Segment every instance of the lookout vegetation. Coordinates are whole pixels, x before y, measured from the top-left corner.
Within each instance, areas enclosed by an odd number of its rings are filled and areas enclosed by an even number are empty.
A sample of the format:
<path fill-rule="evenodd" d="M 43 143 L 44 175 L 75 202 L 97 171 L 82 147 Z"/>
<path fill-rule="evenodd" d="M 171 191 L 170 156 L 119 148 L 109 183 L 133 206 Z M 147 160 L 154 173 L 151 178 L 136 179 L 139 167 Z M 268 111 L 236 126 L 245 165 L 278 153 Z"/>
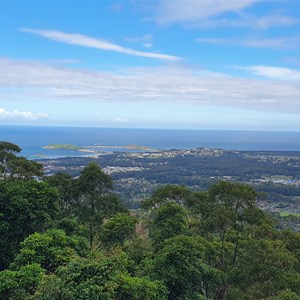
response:
<path fill-rule="evenodd" d="M 250 300 L 254 299 L 277 300 L 300 300 L 300 233 L 289 230 L 277 231 L 274 221 L 256 206 L 256 190 L 244 184 L 221 181 L 209 187 L 207 191 L 193 192 L 184 186 L 168 185 L 159 187 L 151 197 L 142 203 L 142 209 L 130 211 L 125 207 L 114 192 L 111 178 L 95 163 L 88 164 L 76 180 L 64 172 L 44 178 L 41 165 L 17 155 L 21 150 L 17 145 L 0 141 L 0 299 L 25 300 L 161 300 L 190 300 L 211 299 Z"/>

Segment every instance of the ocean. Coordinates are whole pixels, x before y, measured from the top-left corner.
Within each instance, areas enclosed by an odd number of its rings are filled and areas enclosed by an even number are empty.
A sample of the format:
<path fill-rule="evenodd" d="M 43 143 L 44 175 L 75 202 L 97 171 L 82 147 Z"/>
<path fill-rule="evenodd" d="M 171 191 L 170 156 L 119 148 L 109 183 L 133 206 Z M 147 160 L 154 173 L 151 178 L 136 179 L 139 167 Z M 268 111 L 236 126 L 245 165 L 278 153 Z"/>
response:
<path fill-rule="evenodd" d="M 90 155 L 89 153 L 70 150 L 44 149 L 41 147 L 51 144 L 70 144 L 80 146 L 86 146 L 101 145 L 106 147 L 101 148 L 101 151 L 136 151 L 131 149 L 115 148 L 110 146 L 117 146 L 136 145 L 145 146 L 157 149 L 188 149 L 201 147 L 218 148 L 226 150 L 273 151 L 300 151 L 300 132 L 282 132 L 260 131 L 232 131 L 210 130 L 180 130 L 158 129 L 93 128 L 65 127 L 29 126 L 12 126 L 0 125 L 0 140 L 14 143 L 18 145 L 22 148 L 22 155 L 30 159 L 39 158 L 52 158 L 74 156 L 85 156 Z"/>

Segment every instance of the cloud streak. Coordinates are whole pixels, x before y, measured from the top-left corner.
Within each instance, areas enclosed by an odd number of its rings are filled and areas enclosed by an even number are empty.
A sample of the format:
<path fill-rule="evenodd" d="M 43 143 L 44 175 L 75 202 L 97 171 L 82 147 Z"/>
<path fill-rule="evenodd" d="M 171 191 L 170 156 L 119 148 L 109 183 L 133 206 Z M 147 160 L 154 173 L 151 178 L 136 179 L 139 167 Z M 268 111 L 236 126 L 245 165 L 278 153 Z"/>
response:
<path fill-rule="evenodd" d="M 29 98 L 32 93 L 32 99 L 48 101 L 70 101 L 70 106 L 74 101 L 91 102 L 121 102 L 125 103 L 136 102 L 151 102 L 159 107 L 160 102 L 181 104 L 185 106 L 192 105 L 198 105 L 241 108 L 251 110 L 300 114 L 300 80 L 296 75 L 293 81 L 278 80 L 285 78 L 271 74 L 270 70 L 247 67 L 247 70 L 257 74 L 264 75 L 277 80 L 248 78 L 238 78 L 210 72 L 203 70 L 189 69 L 181 67 L 158 67 L 136 68 L 123 70 L 123 74 L 118 73 L 93 71 L 88 70 L 46 65 L 39 62 L 0 59 L 0 68 L 5 75 L 0 77 L 0 87 L 7 89 L 12 88 L 13 92 L 18 88 L 20 94 L 15 97 L 15 101 L 21 101 L 25 90 Z"/>
<path fill-rule="evenodd" d="M 211 17 L 217 16 L 224 13 L 233 11 L 237 12 L 244 9 L 249 6 L 253 5 L 258 0 L 241 0 L 237 1 L 217 0 L 197 0 L 189 1 L 175 0 L 171 1 L 167 0 L 162 0 L 159 7 L 158 12 L 156 19 L 159 24 L 166 25 L 174 23 L 181 23 L 194 22 L 203 19 L 207 19 Z"/>
<path fill-rule="evenodd" d="M 286 36 L 269 38 L 265 37 L 249 37 L 227 38 L 199 38 L 195 40 L 200 43 L 204 43 L 216 45 L 230 45 L 250 47 L 257 48 L 263 48 L 286 49 L 295 49 L 300 48 L 300 35 L 298 34 L 294 36 Z"/>
<path fill-rule="evenodd" d="M 296 81 L 300 82 L 300 71 L 293 69 L 281 67 L 265 66 L 252 66 L 250 67 L 236 67 L 239 69 L 243 69 L 249 71 L 253 74 L 257 76 L 260 76 L 265 77 L 271 79 L 283 80 Z"/>
<path fill-rule="evenodd" d="M 111 51 L 135 56 L 165 60 L 170 61 L 177 61 L 181 59 L 180 57 L 160 53 L 140 51 L 118 45 L 104 40 L 98 39 L 84 35 L 75 33 L 65 33 L 60 31 L 52 30 L 44 30 L 25 28 L 21 28 L 20 31 L 33 34 L 38 35 L 51 40 L 65 43 L 75 45 L 81 46 L 98 49 L 106 51 Z"/>

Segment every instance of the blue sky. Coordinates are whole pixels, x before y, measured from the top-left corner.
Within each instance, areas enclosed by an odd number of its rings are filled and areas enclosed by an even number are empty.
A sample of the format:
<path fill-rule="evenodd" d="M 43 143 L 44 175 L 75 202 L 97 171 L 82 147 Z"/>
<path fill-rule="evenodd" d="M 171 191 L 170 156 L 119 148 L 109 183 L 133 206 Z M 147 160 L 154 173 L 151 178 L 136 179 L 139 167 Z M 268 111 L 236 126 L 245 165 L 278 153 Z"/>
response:
<path fill-rule="evenodd" d="M 86 1 L 64 0 L 8 1 L 0 0 L 0 35 L 1 39 L 0 54 L 0 124 L 84 126 L 111 127 L 206 129 L 300 131 L 300 0 L 171 0 Z"/>

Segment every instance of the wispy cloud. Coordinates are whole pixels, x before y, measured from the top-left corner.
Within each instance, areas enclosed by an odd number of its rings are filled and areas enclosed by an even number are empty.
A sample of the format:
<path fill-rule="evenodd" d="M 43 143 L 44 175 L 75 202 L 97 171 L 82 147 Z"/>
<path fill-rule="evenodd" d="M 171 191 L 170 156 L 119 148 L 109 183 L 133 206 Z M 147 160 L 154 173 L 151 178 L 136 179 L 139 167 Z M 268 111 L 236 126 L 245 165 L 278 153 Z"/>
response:
<path fill-rule="evenodd" d="M 243 13 L 239 13 L 236 17 L 231 18 L 225 17 L 211 18 L 201 19 L 198 21 L 186 24 L 186 27 L 193 28 L 208 28 L 241 27 L 247 27 L 253 29 L 266 30 L 273 27 L 290 26 L 299 23 L 299 20 L 295 18 L 276 13 L 270 15 L 262 16 L 256 16 Z"/>
<path fill-rule="evenodd" d="M 196 39 L 197 42 L 218 45 L 233 45 L 249 47 L 258 48 L 265 48 L 288 49 L 295 49 L 300 48 L 300 35 L 296 34 L 298 35 L 293 36 L 275 37 L 271 38 L 263 37 L 253 37 L 221 38 L 200 38 Z"/>
<path fill-rule="evenodd" d="M 270 79 L 287 80 L 296 81 L 300 82 L 300 70 L 297 70 L 283 67 L 265 66 L 251 66 L 249 67 L 237 67 L 237 68 L 246 70 L 250 72 L 255 75 L 265 77 Z"/>
<path fill-rule="evenodd" d="M 189 1 L 175 0 L 171 1 L 167 0 L 161 0 L 157 9 L 157 14 L 155 18 L 156 22 L 160 25 L 167 25 L 177 23 L 181 24 L 187 27 L 203 27 L 207 28 L 226 27 L 247 27 L 259 29 L 267 29 L 276 26 L 290 26 L 299 22 L 300 21 L 296 18 L 286 15 L 281 11 L 275 11 L 265 15 L 258 16 L 252 15 L 246 12 L 246 9 L 254 5 L 266 1 L 264 0 L 240 0 L 236 1 L 220 0 L 193 0 Z"/>
<path fill-rule="evenodd" d="M 5 120 L 9 119 L 20 120 L 35 121 L 35 120 L 48 118 L 48 115 L 43 113 L 39 113 L 27 112 L 16 110 L 9 111 L 5 109 L 0 107 L 0 119 L 5 119 Z"/>
<path fill-rule="evenodd" d="M 183 23 L 194 22 L 223 14 L 224 13 L 233 11 L 237 12 L 245 8 L 254 4 L 258 0 L 241 0 L 237 1 L 215 0 L 197 0 L 189 1 L 175 0 L 171 1 L 165 0 L 161 0 L 158 10 L 158 14 L 156 18 L 158 23 L 164 25 L 175 23 Z"/>
<path fill-rule="evenodd" d="M 186 106 L 191 105 L 204 105 L 224 107 L 233 107 L 261 111 L 271 111 L 281 113 L 287 112 L 300 115 L 300 82 L 294 74 L 294 81 L 283 81 L 267 79 L 249 78 L 238 78 L 202 70 L 190 69 L 182 66 L 172 67 L 158 67 L 136 68 L 123 70 L 123 76 L 119 73 L 93 71 L 49 65 L 28 61 L 0 59 L 0 69 L 4 75 L 0 77 L 0 87 L 11 88 L 15 94 L 17 86 L 20 95 L 15 95 L 15 101 L 23 99 L 23 90 L 26 90 L 28 98 L 32 94 L 32 98 L 43 102 L 43 99 L 67 102 L 70 98 L 70 104 L 77 100 L 87 102 L 122 102 L 126 103 L 135 102 L 140 103 L 151 102 L 158 107 L 161 102 L 182 104 Z M 272 78 L 279 79 L 279 75 L 275 76 L 262 69 L 252 69 L 252 72 L 259 72 Z"/>
<path fill-rule="evenodd" d="M 19 29 L 23 32 L 25 32 L 38 35 L 52 40 L 69 44 L 82 46 L 86 47 L 99 49 L 107 51 L 112 51 L 135 56 L 152 58 L 171 61 L 177 61 L 181 59 L 176 56 L 159 53 L 152 52 L 148 52 L 140 51 L 125 47 L 103 40 L 76 33 L 65 33 L 60 31 L 52 30 L 44 30 L 24 28 Z"/>

